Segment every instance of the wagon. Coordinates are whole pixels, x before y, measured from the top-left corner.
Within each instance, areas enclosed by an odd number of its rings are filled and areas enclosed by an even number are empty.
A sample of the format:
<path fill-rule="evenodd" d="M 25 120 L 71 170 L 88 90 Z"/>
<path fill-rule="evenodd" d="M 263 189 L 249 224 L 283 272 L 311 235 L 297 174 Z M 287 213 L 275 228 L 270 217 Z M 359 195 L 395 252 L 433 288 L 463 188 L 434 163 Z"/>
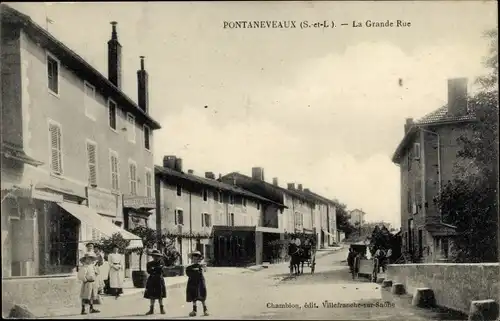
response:
<path fill-rule="evenodd" d="M 358 254 L 354 260 L 353 268 L 351 272 L 353 277 L 351 278 L 356 279 L 360 277 L 366 277 L 373 281 L 377 280 L 378 264 L 378 259 L 375 258 L 371 259 L 367 259 L 364 254 L 367 249 L 367 244 L 362 243 L 351 244 L 351 248 L 358 253 Z"/>

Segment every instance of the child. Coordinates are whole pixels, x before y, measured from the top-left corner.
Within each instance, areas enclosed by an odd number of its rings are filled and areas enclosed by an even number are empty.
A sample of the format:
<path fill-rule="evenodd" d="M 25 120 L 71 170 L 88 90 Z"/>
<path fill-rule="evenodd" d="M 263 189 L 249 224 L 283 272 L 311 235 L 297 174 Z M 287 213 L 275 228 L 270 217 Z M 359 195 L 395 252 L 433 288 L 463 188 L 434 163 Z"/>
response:
<path fill-rule="evenodd" d="M 197 301 L 201 301 L 203 308 L 204 316 L 209 316 L 205 302 L 207 295 L 207 291 L 205 281 L 203 274 L 204 267 L 200 263 L 202 260 L 202 254 L 198 251 L 196 251 L 190 254 L 192 262 L 193 263 L 186 268 L 186 274 L 188 277 L 186 292 L 186 302 L 193 302 L 193 310 L 188 316 L 196 316 L 197 312 Z"/>
<path fill-rule="evenodd" d="M 82 304 L 81 315 L 86 314 L 85 307 L 88 303 L 90 307 L 89 312 L 92 313 L 99 313 L 99 310 L 94 309 L 93 305 L 94 301 L 98 299 L 98 285 L 95 281 L 97 280 L 98 276 L 94 265 L 98 257 L 92 252 L 88 252 L 81 258 L 80 262 L 84 265 L 82 265 L 78 272 L 78 276 L 79 280 L 83 282 L 81 288 L 80 296 Z"/>
<path fill-rule="evenodd" d="M 163 298 L 166 298 L 166 286 L 163 275 L 163 271 L 164 265 L 162 261 L 163 255 L 159 250 L 153 250 L 149 255 L 153 257 L 153 261 L 147 263 L 147 271 L 149 275 L 147 280 L 144 294 L 144 298 L 149 299 L 150 301 L 150 309 L 145 315 L 152 315 L 154 312 L 154 306 L 155 300 L 158 300 L 160 308 L 160 313 L 165 314 L 163 303 Z"/>

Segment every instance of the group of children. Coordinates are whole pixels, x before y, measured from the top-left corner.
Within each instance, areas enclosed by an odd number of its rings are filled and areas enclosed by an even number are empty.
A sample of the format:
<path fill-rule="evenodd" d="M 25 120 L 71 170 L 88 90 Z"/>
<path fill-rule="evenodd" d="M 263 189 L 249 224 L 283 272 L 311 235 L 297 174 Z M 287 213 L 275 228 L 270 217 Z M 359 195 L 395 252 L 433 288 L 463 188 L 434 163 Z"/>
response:
<path fill-rule="evenodd" d="M 158 301 L 161 314 L 166 314 L 162 300 L 167 297 L 166 285 L 164 279 L 164 272 L 165 266 L 163 262 L 163 254 L 157 250 L 153 250 L 149 255 L 154 259 L 147 263 L 146 271 L 149 275 L 145 287 L 144 298 L 150 300 L 150 308 L 146 315 L 150 315 L 154 314 L 154 309 L 155 301 Z M 206 304 L 207 292 L 205 279 L 203 274 L 205 267 L 201 264 L 203 257 L 199 251 L 195 251 L 189 255 L 193 263 L 185 269 L 188 280 L 186 290 L 186 301 L 192 303 L 192 310 L 188 316 L 197 316 L 197 302 L 200 301 L 203 308 L 203 316 L 209 316 Z M 86 314 L 85 308 L 87 304 L 90 306 L 89 313 L 96 313 L 101 312 L 94 308 L 93 304 L 99 292 L 99 287 L 97 283 L 99 271 L 95 267 L 95 263 L 98 258 L 96 254 L 92 252 L 87 252 L 81 259 L 82 265 L 79 270 L 79 278 L 82 282 L 82 284 L 80 296 L 82 300 L 82 314 Z"/>

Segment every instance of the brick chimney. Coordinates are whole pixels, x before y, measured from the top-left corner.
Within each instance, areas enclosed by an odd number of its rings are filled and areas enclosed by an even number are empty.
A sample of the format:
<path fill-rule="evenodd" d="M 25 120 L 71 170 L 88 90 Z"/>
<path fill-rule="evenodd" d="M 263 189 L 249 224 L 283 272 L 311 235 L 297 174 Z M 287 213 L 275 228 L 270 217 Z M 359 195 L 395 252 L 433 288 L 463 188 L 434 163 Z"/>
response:
<path fill-rule="evenodd" d="M 146 113 L 150 112 L 149 111 L 149 107 L 148 102 L 149 104 L 148 83 L 148 74 L 144 67 L 144 56 L 140 56 L 140 68 L 137 72 L 138 92 L 138 104 L 141 109 Z"/>
<path fill-rule="evenodd" d="M 116 25 L 117 25 L 117 22 L 113 21 L 111 22 L 112 28 L 112 33 L 111 38 L 108 42 L 108 78 L 117 88 L 121 88 L 122 82 L 122 69 L 121 65 L 122 61 L 121 52 L 122 47 L 118 41 Z"/>
<path fill-rule="evenodd" d="M 301 190 L 302 192 L 303 188 L 302 184 L 298 184 L 297 188 L 300 192 Z"/>
<path fill-rule="evenodd" d="M 256 180 L 264 181 L 264 169 L 260 167 L 253 167 L 252 170 L 252 178 Z"/>
<path fill-rule="evenodd" d="M 188 169 L 188 174 L 192 174 L 190 175 L 194 174 L 194 170 L 190 169 Z"/>
<path fill-rule="evenodd" d="M 163 167 L 173 169 L 175 169 L 176 157 L 177 156 L 170 155 L 168 156 L 164 156 L 163 161 Z"/>
<path fill-rule="evenodd" d="M 467 85 L 468 81 L 467 78 L 455 78 L 448 80 L 448 114 L 451 116 L 463 116 L 467 114 L 467 105 L 468 101 L 467 96 Z"/>
<path fill-rule="evenodd" d="M 414 123 L 414 122 L 413 118 L 406 118 L 406 122 L 404 126 L 405 135 L 408 132 Z"/>
<path fill-rule="evenodd" d="M 287 186 L 288 190 L 295 190 L 295 183 L 288 183 Z"/>
<path fill-rule="evenodd" d="M 215 179 L 215 174 L 212 172 L 205 172 L 205 178 L 211 179 Z"/>
<path fill-rule="evenodd" d="M 279 185 L 278 182 L 278 178 L 276 177 L 274 178 L 273 179 L 273 185 L 278 186 Z"/>

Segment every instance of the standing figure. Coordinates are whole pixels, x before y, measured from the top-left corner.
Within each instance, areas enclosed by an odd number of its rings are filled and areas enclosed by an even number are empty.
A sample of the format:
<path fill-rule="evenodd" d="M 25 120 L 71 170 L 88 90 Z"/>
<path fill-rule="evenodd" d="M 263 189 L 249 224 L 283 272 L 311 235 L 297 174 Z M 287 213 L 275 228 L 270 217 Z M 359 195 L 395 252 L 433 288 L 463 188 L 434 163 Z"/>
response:
<path fill-rule="evenodd" d="M 89 312 L 92 313 L 97 313 L 101 311 L 94 309 L 93 305 L 94 301 L 98 299 L 98 286 L 96 282 L 97 276 L 95 267 L 95 263 L 97 259 L 96 254 L 92 252 L 88 252 L 81 258 L 80 262 L 83 263 L 78 272 L 78 278 L 82 283 L 80 295 L 82 308 L 81 310 L 81 314 L 86 314 L 85 308 L 87 303 L 90 307 Z"/>
<path fill-rule="evenodd" d="M 144 294 L 144 298 L 149 299 L 150 301 L 150 309 L 145 315 L 150 315 L 154 313 L 154 306 L 155 300 L 158 300 L 161 314 L 165 314 L 163 302 L 163 298 L 166 298 L 166 286 L 163 275 L 164 264 L 162 260 L 164 256 L 159 250 L 153 250 L 149 255 L 153 257 L 153 261 L 147 262 L 147 272 L 149 275 L 147 280 Z"/>
<path fill-rule="evenodd" d="M 111 294 L 115 296 L 116 300 L 123 292 L 123 283 L 124 267 L 123 256 L 119 253 L 119 249 L 116 245 L 113 248 L 113 253 L 108 255 L 108 260 L 110 268 L 109 269 L 109 285 Z"/>
<path fill-rule="evenodd" d="M 347 262 L 350 270 L 352 274 L 353 271 L 354 265 L 354 260 L 356 256 L 356 255 L 355 251 L 351 248 L 349 248 L 349 254 L 348 252 Z"/>
<path fill-rule="evenodd" d="M 203 312 L 205 316 L 209 315 L 205 301 L 207 297 L 207 292 L 205 280 L 203 273 L 204 268 L 200 263 L 203 258 L 199 251 L 196 251 L 190 254 L 191 262 L 193 263 L 186 268 L 186 275 L 188 276 L 188 280 L 186 290 L 186 302 L 192 302 L 193 306 L 192 312 L 190 312 L 189 316 L 196 316 L 197 312 L 197 301 L 201 301 L 203 308 Z"/>
<path fill-rule="evenodd" d="M 103 294 L 105 285 L 104 283 L 104 279 L 108 277 L 108 276 L 103 273 L 102 273 L 104 269 L 103 264 L 104 266 L 104 258 L 102 252 L 100 248 L 96 246 L 94 246 L 94 250 L 97 258 L 95 266 L 97 270 L 98 274 L 98 277 L 96 281 L 98 285 L 99 293 L 101 295 Z"/>

